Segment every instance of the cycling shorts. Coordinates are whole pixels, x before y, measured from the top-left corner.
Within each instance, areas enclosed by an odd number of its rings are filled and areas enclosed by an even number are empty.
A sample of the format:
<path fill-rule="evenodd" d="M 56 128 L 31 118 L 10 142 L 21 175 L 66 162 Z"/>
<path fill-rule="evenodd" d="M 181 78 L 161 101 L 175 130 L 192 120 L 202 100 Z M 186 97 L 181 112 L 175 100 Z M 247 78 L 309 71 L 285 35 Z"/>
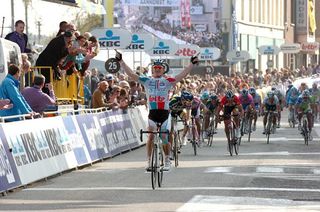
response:
<path fill-rule="evenodd" d="M 156 130 L 157 128 L 157 123 L 161 123 L 161 126 L 160 131 L 168 131 L 169 133 L 171 126 L 171 116 L 169 116 L 169 111 L 167 110 L 160 110 L 154 109 L 156 110 L 151 110 L 149 111 L 148 120 L 149 118 L 148 123 L 150 130 Z M 163 143 L 164 144 L 168 144 L 169 136 L 168 134 L 161 134 L 161 136 L 160 136 Z"/>
<path fill-rule="evenodd" d="M 276 105 L 265 105 L 266 111 L 276 111 L 277 108 Z"/>
<path fill-rule="evenodd" d="M 225 119 L 229 119 L 231 116 L 232 111 L 238 106 L 236 105 L 232 106 L 224 106 L 224 117 Z"/>

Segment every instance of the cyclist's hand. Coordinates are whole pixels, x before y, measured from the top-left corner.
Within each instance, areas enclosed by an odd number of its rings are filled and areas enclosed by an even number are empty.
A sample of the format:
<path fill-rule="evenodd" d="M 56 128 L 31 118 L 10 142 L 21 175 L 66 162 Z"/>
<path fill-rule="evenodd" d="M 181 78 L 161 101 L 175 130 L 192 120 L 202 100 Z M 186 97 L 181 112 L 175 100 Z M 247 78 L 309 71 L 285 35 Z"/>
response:
<path fill-rule="evenodd" d="M 122 54 L 116 50 L 115 49 L 116 53 L 115 59 L 120 62 L 121 60 L 122 62 Z"/>
<path fill-rule="evenodd" d="M 193 65 L 195 65 L 199 63 L 198 54 L 199 54 L 199 53 L 194 56 L 192 56 L 190 60 Z"/>

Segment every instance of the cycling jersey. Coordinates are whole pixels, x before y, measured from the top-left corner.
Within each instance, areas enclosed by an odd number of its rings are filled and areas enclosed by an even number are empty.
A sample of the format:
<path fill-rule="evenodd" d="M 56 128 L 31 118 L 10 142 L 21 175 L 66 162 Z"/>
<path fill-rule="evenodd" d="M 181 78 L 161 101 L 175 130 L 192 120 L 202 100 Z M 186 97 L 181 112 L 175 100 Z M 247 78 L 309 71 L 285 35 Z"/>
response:
<path fill-rule="evenodd" d="M 206 108 L 211 112 L 212 112 L 219 106 L 220 102 L 218 99 L 217 99 L 215 104 L 212 103 L 212 100 L 208 100 L 205 104 Z"/>
<path fill-rule="evenodd" d="M 271 98 L 267 97 L 265 98 L 263 102 L 264 106 L 267 111 L 276 111 L 277 107 L 278 103 L 279 105 L 279 101 L 277 97 L 278 96 L 274 96 L 273 102 L 272 103 Z"/>
<path fill-rule="evenodd" d="M 175 78 L 168 77 L 154 78 L 146 76 L 140 76 L 139 79 L 139 83 L 141 83 L 145 88 L 149 106 L 150 111 L 151 110 L 169 110 L 169 94 L 170 90 L 176 82 Z"/>
<path fill-rule="evenodd" d="M 171 112 L 177 112 L 181 111 L 186 108 L 182 103 L 181 98 L 180 96 L 176 95 L 174 95 L 170 100 L 169 105 L 169 109 L 170 107 Z"/>
<path fill-rule="evenodd" d="M 257 93 L 256 92 L 254 96 L 251 97 L 253 97 L 253 101 L 255 106 L 256 111 L 257 109 L 258 111 L 261 103 L 261 96 Z"/>
<path fill-rule="evenodd" d="M 311 109 L 310 105 L 312 102 L 311 98 L 304 99 L 301 95 L 300 95 L 297 100 L 296 104 L 298 107 L 299 108 L 304 112 L 308 112 L 312 110 Z"/>
<path fill-rule="evenodd" d="M 299 94 L 298 90 L 294 87 L 293 87 L 288 91 L 287 95 L 287 99 L 286 100 L 288 104 L 293 105 L 295 104 L 299 96 Z"/>
<path fill-rule="evenodd" d="M 312 94 L 311 98 L 311 102 L 314 104 L 319 103 L 320 97 L 320 89 L 311 89 L 311 96 Z"/>
<path fill-rule="evenodd" d="M 244 110 L 246 110 L 246 109 L 249 105 L 253 105 L 253 98 L 249 93 L 246 97 L 242 95 L 239 96 L 239 99 L 241 103 Z"/>
<path fill-rule="evenodd" d="M 241 103 L 239 97 L 235 95 L 232 100 L 233 101 L 228 101 L 227 97 L 225 95 L 221 100 L 221 105 L 224 106 L 229 106 L 240 105 Z"/>

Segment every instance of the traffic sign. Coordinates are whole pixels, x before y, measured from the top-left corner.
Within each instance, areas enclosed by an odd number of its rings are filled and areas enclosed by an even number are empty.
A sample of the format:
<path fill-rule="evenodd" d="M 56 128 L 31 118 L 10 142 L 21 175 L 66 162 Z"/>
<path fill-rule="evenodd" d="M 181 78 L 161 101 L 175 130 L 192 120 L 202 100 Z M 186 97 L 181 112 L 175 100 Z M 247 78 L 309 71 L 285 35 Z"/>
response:
<path fill-rule="evenodd" d="M 272 68 L 274 64 L 273 60 L 268 60 L 267 62 L 267 66 L 268 68 Z"/>
<path fill-rule="evenodd" d="M 120 64 L 117 59 L 113 58 L 108 59 L 105 63 L 105 67 L 106 71 L 113 74 L 118 72 L 120 69 Z"/>
<path fill-rule="evenodd" d="M 226 56 L 228 61 L 233 62 L 243 62 L 248 60 L 249 58 L 250 60 L 250 56 L 249 52 L 245 51 L 241 51 L 231 50 L 233 51 L 229 51 Z"/>

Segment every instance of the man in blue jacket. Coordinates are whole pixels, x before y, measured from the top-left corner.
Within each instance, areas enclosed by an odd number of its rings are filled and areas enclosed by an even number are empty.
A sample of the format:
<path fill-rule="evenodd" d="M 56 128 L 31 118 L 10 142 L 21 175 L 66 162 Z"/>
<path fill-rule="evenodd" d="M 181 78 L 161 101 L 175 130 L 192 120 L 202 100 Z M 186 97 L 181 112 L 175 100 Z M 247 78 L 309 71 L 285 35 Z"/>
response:
<path fill-rule="evenodd" d="M 34 113 L 24 98 L 21 94 L 19 90 L 19 84 L 20 84 L 19 80 L 21 72 L 21 71 L 18 66 L 11 64 L 8 69 L 8 73 L 6 77 L 2 82 L 0 86 L 0 99 L 9 99 L 13 105 L 14 106 L 10 109 L 4 110 L 0 110 L 0 116 L 7 116 L 18 115 L 27 114 L 34 115 Z M 10 119 L 10 121 L 13 121 L 13 119 Z"/>

